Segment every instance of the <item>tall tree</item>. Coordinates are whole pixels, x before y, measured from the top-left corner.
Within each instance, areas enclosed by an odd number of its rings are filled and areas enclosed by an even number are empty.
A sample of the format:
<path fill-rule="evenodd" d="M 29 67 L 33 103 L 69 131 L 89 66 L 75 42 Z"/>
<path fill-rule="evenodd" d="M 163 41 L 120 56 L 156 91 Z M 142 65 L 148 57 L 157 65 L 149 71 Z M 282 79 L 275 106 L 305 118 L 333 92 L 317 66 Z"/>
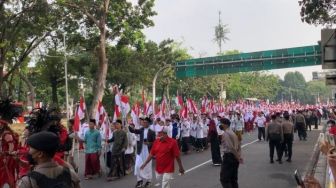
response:
<path fill-rule="evenodd" d="M 84 39 L 89 40 L 95 44 L 95 51 L 98 61 L 98 67 L 96 73 L 93 91 L 93 101 L 90 110 L 92 116 L 94 116 L 99 100 L 102 100 L 106 83 L 106 77 L 108 69 L 108 62 L 106 50 L 107 46 L 115 43 L 134 44 L 138 38 L 137 36 L 140 34 L 142 29 L 148 26 L 153 26 L 153 22 L 149 18 L 155 15 L 155 13 L 152 9 L 154 5 L 154 0 L 139 0 L 137 5 L 133 6 L 132 3 L 125 0 L 109 1 L 111 0 L 83 0 L 75 2 L 71 0 L 59 0 L 58 2 L 66 7 L 64 10 L 69 11 L 73 18 L 82 23 L 77 26 L 81 28 L 72 28 L 71 34 L 78 32 L 86 34 Z M 99 43 L 95 43 L 95 39 Z"/>
<path fill-rule="evenodd" d="M 27 59 L 29 55 L 51 32 L 57 24 L 58 13 L 57 9 L 53 3 L 49 3 L 49 1 L 43 0 L 12 0 L 10 1 L 0 1 L 0 78 L 0 94 L 2 91 L 2 86 L 4 81 L 8 81 L 8 78 L 21 66 L 22 66 Z"/>
<path fill-rule="evenodd" d="M 331 25 L 335 24 L 336 18 L 336 11 L 335 13 L 336 5 L 336 0 L 299 0 L 299 4 L 301 7 L 301 20 L 309 24 L 313 24 L 318 25 L 316 24 L 325 25 Z"/>

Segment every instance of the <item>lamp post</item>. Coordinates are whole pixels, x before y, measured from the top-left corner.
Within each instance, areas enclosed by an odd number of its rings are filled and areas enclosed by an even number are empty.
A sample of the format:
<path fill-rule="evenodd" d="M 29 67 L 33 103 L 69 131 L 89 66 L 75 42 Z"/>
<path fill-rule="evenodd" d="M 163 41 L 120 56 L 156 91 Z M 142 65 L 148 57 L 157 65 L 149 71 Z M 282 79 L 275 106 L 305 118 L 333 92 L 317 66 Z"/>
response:
<path fill-rule="evenodd" d="M 66 105 L 67 119 L 67 123 L 69 119 L 69 105 L 68 90 L 68 79 L 67 64 L 66 46 L 65 39 L 65 35 L 63 32 L 63 38 L 64 52 L 64 56 L 65 62 L 64 60 L 65 73 L 65 77 L 66 93 Z"/>
<path fill-rule="evenodd" d="M 66 117 L 67 123 L 69 119 L 69 105 L 68 88 L 68 79 L 67 62 L 66 47 L 65 38 L 65 34 L 63 34 L 63 38 L 64 56 L 56 56 L 44 55 L 42 56 L 51 57 L 64 57 L 64 65 L 65 75 L 64 73 L 65 78 L 66 94 L 66 113 L 67 113 Z"/>
<path fill-rule="evenodd" d="M 152 91 L 153 97 L 152 101 L 153 109 L 153 113 L 155 116 L 155 106 L 156 90 L 156 81 L 158 76 L 160 72 L 168 68 L 170 68 L 173 66 L 169 64 L 167 65 L 166 65 L 158 70 L 154 77 L 152 87 Z"/>

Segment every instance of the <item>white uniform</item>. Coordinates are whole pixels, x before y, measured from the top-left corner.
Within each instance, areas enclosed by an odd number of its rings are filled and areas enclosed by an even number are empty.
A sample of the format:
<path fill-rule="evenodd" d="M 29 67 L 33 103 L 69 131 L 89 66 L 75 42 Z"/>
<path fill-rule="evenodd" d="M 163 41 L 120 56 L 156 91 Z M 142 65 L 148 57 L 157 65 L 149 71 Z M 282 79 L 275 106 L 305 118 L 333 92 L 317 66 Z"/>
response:
<path fill-rule="evenodd" d="M 203 128 L 204 130 L 203 126 L 205 126 L 201 123 L 198 123 L 196 129 L 196 137 L 197 139 L 201 139 L 204 138 L 204 131 Z"/>
<path fill-rule="evenodd" d="M 184 120 L 181 125 L 181 137 L 190 137 L 190 128 L 191 130 L 190 122 L 186 120 Z"/>

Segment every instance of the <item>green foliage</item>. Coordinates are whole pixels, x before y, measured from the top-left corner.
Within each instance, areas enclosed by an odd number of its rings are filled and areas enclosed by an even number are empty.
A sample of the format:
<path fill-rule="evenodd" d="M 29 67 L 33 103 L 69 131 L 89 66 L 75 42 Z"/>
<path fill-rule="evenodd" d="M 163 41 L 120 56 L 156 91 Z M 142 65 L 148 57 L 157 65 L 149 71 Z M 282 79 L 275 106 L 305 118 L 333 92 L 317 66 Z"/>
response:
<path fill-rule="evenodd" d="M 313 24 L 318 25 L 316 24 L 325 25 L 331 25 L 335 23 L 336 13 L 335 15 L 336 1 L 334 0 L 299 0 L 299 4 L 301 7 L 301 13 L 300 11 L 301 16 L 301 20 L 309 24 Z"/>
<path fill-rule="evenodd" d="M 0 2 L 0 79 L 0 92 L 1 90 L 3 81 L 7 81 L 12 74 L 20 68 L 22 68 L 27 65 L 28 56 L 50 33 L 53 28 L 57 26 L 57 21 L 60 14 L 54 4 L 44 0 L 13 0 L 9 1 L 4 1 Z M 5 66 L 7 68 L 6 75 L 3 74 Z"/>

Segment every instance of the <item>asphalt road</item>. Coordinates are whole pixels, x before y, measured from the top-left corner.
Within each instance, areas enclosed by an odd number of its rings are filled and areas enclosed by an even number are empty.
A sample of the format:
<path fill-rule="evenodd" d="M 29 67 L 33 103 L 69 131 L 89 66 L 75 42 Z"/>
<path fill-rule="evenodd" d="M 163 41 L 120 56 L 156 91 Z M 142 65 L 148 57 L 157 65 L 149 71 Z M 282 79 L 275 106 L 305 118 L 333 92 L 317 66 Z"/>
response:
<path fill-rule="evenodd" d="M 296 134 L 293 146 L 293 155 L 291 164 L 284 160 L 283 164 L 276 163 L 272 164 L 269 163 L 269 154 L 268 143 L 265 141 L 257 141 L 256 130 L 250 134 L 243 134 L 242 150 L 244 161 L 244 163 L 240 165 L 238 179 L 240 188 L 278 188 L 297 187 L 293 175 L 294 169 L 298 169 L 303 173 L 310 159 L 313 149 L 318 137 L 320 130 L 312 130 L 310 133 L 308 130 L 308 137 L 307 141 L 299 141 Z M 181 176 L 175 173 L 172 183 L 172 188 L 220 188 L 221 186 L 219 179 L 220 166 L 218 167 L 213 166 L 210 159 L 211 159 L 210 149 L 199 153 L 193 152 L 187 155 L 182 155 L 182 161 L 186 171 L 185 175 Z M 136 182 L 136 178 L 131 174 L 114 181 L 108 183 L 105 179 L 105 176 L 91 180 L 84 180 L 83 171 L 84 173 L 84 155 L 81 153 L 79 158 L 80 162 L 79 174 L 81 179 L 81 184 L 83 188 L 106 188 L 110 187 L 129 188 L 133 188 Z"/>

